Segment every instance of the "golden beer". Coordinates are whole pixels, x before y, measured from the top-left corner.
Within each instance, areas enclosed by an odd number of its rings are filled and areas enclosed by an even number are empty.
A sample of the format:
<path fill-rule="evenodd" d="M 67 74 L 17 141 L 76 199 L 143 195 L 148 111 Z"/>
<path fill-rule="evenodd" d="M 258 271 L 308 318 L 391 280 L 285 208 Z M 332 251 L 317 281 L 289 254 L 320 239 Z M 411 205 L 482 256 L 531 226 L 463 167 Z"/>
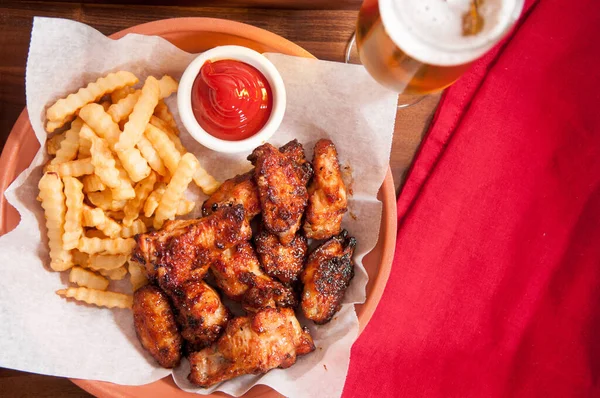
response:
<path fill-rule="evenodd" d="M 476 31 L 465 31 L 470 16 L 469 11 L 473 11 L 474 0 L 380 0 L 365 0 L 360 10 L 357 25 L 356 40 L 361 62 L 372 76 L 381 84 L 397 92 L 405 94 L 426 94 L 442 90 L 457 80 L 470 66 L 479 57 L 489 50 L 510 28 L 520 13 L 523 6 L 523 0 L 475 0 L 482 11 L 481 24 Z M 468 28 L 473 29 L 472 21 Z"/>

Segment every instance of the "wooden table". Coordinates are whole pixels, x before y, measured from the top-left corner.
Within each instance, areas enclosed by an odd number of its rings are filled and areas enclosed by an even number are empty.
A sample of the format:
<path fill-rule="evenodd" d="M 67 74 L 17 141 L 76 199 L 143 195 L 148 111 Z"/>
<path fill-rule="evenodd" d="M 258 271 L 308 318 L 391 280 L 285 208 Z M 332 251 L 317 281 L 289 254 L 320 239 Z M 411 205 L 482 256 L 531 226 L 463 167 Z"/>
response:
<path fill-rule="evenodd" d="M 84 4 L 73 1 L 18 1 L 0 0 L 0 150 L 2 149 L 16 119 L 25 106 L 25 88 L 24 75 L 33 16 L 61 17 L 76 20 L 90 25 L 107 35 L 133 25 L 160 19 L 179 17 L 210 17 L 236 20 L 272 31 L 300 45 L 320 59 L 336 61 L 343 61 L 345 47 L 354 30 L 357 13 L 362 0 L 306 0 L 302 1 L 270 0 L 238 0 L 126 1 L 95 1 Z M 433 95 L 414 106 L 398 112 L 390 162 L 397 190 L 401 184 L 439 101 L 439 95 Z M 71 397 L 90 396 L 66 379 L 37 375 L 0 368 L 0 396 Z M 110 3 L 129 3 L 124 6 Z"/>

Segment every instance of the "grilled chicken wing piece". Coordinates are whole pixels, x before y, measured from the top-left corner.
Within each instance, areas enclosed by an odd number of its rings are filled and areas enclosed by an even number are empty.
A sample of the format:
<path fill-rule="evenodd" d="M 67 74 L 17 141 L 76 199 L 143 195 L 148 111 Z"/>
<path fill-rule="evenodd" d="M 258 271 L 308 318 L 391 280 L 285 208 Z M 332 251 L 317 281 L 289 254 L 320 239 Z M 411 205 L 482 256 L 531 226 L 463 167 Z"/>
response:
<path fill-rule="evenodd" d="M 222 250 L 230 248 L 251 238 L 252 232 L 242 205 L 221 208 L 210 216 L 195 220 L 170 221 L 160 230 L 136 236 L 137 245 L 132 254 L 132 259 L 144 265 L 149 278 L 158 282 L 159 286 L 169 293 L 191 280 L 199 280 L 204 277 L 212 260 L 218 256 Z"/>
<path fill-rule="evenodd" d="M 346 188 L 341 175 L 336 149 L 332 141 L 325 139 L 321 139 L 315 144 L 313 162 L 314 176 L 308 188 L 309 199 L 303 228 L 306 236 L 313 239 L 327 239 L 340 233 L 342 218 L 347 209 L 347 199 Z"/>
<path fill-rule="evenodd" d="M 209 215 L 213 213 L 218 209 L 225 206 L 229 206 L 239 204 L 243 205 L 245 211 L 246 217 L 250 220 L 255 216 L 259 214 L 261 210 L 257 186 L 254 180 L 254 170 L 227 180 L 204 202 L 202 209 L 203 215 Z"/>
<path fill-rule="evenodd" d="M 295 139 L 279 148 L 280 152 L 285 155 L 292 160 L 297 173 L 300 177 L 300 179 L 305 186 L 313 175 L 313 169 L 311 164 L 306 158 L 303 146 Z"/>
<path fill-rule="evenodd" d="M 300 276 L 304 286 L 301 300 L 301 307 L 305 317 L 312 320 L 317 324 L 324 324 L 330 321 L 334 314 L 339 311 L 344 294 L 354 274 L 352 257 L 356 243 L 355 238 L 347 236 L 347 231 L 343 230 L 339 235 L 332 238 L 324 243 L 309 255 L 306 267 Z"/>
<path fill-rule="evenodd" d="M 166 368 L 172 368 L 178 365 L 181 357 L 182 339 L 177 327 L 174 315 L 168 299 L 164 292 L 154 285 L 147 285 L 135 291 L 133 301 L 133 308 L 134 324 L 137 336 L 142 345 L 160 365 Z"/>
<path fill-rule="evenodd" d="M 188 351 L 197 351 L 213 343 L 224 329 L 227 322 L 231 316 L 229 310 L 223 305 L 217 292 L 203 281 L 190 281 L 185 284 L 171 293 L 171 297 L 178 313 L 177 320 L 181 328 L 181 334 L 188 344 Z"/>
<path fill-rule="evenodd" d="M 242 302 L 243 308 L 249 312 L 256 312 L 263 308 L 269 307 L 273 308 L 280 307 L 293 307 L 297 305 L 297 301 L 292 290 L 271 278 L 262 271 L 254 250 L 250 243 L 246 242 L 224 251 L 218 259 L 212 263 L 211 270 L 215 278 L 217 285 L 223 293 L 233 300 Z"/>
<path fill-rule="evenodd" d="M 305 168 L 297 163 L 298 153 L 297 148 L 289 154 L 283 153 L 273 146 L 267 143 L 255 149 L 248 158 L 255 166 L 255 179 L 258 189 L 264 224 L 267 229 L 278 236 L 282 244 L 287 245 L 292 241 L 300 226 L 301 219 L 307 203 L 308 195 L 305 185 L 307 181 Z"/>
<path fill-rule="evenodd" d="M 303 235 L 296 234 L 291 242 L 285 247 L 276 236 L 263 228 L 254 238 L 257 253 L 263 268 L 268 275 L 286 284 L 292 284 L 296 282 L 300 273 L 303 270 L 308 248 L 307 244 L 307 240 Z"/>
<path fill-rule="evenodd" d="M 208 387 L 244 374 L 261 374 L 275 368 L 287 368 L 294 364 L 297 356 L 307 354 L 315 349 L 314 344 L 308 330 L 301 327 L 292 310 L 287 308 L 279 309 L 268 308 L 252 315 L 235 318 L 229 322 L 225 332 L 217 342 L 211 346 L 189 356 L 192 371 L 188 377 L 192 383 L 202 387 Z"/>

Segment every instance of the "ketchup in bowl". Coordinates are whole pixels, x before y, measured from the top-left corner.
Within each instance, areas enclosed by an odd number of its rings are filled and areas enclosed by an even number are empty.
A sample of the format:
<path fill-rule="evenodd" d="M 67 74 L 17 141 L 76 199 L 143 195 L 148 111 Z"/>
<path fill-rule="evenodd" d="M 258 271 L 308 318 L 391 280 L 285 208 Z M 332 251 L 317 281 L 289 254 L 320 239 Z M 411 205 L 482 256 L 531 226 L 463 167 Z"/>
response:
<path fill-rule="evenodd" d="M 200 126 L 207 132 L 217 138 L 232 141 L 242 140 L 256 134 L 267 123 L 273 107 L 272 91 L 264 75 L 258 70 L 252 66 L 240 61 L 226 59 L 213 62 L 207 61 L 203 64 L 192 88 L 191 100 L 193 113 Z"/>

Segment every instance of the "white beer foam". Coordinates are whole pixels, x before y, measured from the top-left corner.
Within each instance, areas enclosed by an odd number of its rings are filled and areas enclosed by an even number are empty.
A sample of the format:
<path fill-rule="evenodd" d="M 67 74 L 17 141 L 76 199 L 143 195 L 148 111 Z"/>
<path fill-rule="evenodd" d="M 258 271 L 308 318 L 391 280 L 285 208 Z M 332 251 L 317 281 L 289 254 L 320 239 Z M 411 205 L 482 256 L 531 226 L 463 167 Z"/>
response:
<path fill-rule="evenodd" d="M 472 0 L 379 0 L 379 9 L 386 32 L 399 47 L 410 56 L 424 63 L 447 66 L 463 64 L 474 60 L 481 56 L 497 43 L 498 39 L 509 29 L 520 14 L 525 0 L 485 0 L 479 10 L 484 20 L 483 30 L 475 36 L 462 36 L 462 17 L 469 9 Z"/>

